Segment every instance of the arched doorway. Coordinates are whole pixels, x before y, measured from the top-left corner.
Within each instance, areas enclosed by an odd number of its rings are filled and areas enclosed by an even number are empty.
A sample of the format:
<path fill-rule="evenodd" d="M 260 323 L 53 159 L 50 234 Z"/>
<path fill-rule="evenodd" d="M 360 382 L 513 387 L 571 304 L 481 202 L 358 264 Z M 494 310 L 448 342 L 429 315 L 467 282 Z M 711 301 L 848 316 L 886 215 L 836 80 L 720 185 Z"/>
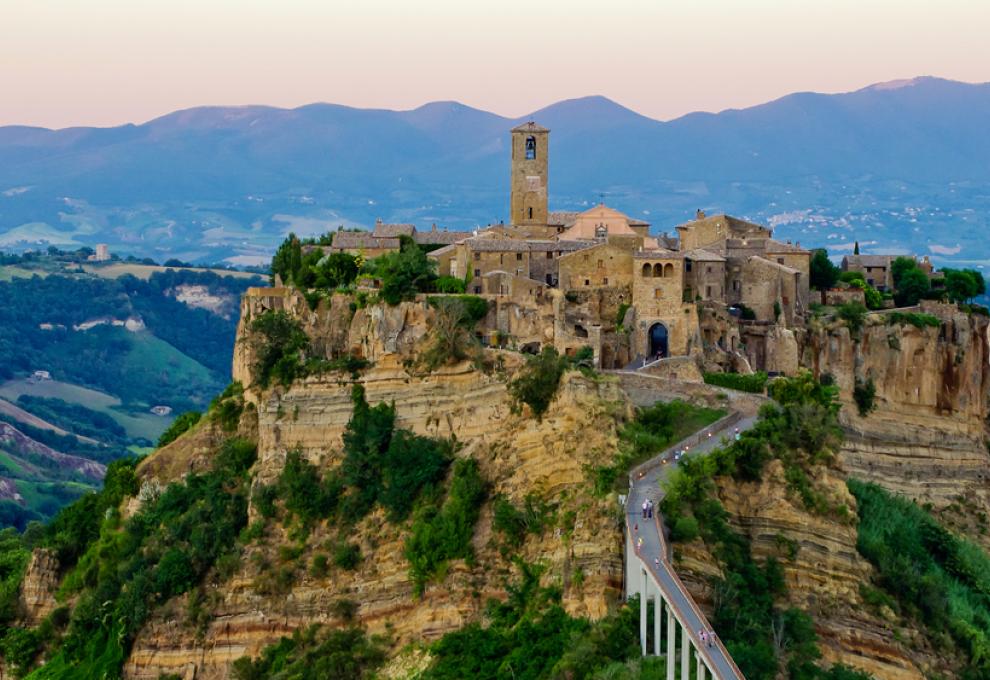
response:
<path fill-rule="evenodd" d="M 663 358 L 669 356 L 668 343 L 668 331 L 665 325 L 661 323 L 655 323 L 650 327 L 649 332 L 650 358 Z"/>

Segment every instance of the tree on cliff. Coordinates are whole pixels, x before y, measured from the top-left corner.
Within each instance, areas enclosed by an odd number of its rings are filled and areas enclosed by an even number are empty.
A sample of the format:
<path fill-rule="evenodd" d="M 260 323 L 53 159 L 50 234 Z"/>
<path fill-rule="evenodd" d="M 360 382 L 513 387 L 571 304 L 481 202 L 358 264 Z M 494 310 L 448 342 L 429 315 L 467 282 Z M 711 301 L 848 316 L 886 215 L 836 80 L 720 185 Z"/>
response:
<path fill-rule="evenodd" d="M 390 305 L 396 305 L 405 300 L 413 300 L 417 293 L 430 291 L 436 279 L 435 263 L 427 257 L 425 251 L 413 245 L 412 247 L 403 248 L 398 252 L 391 252 L 371 261 L 366 265 L 382 282 L 380 293 L 382 299 Z"/>
<path fill-rule="evenodd" d="M 822 248 L 815 250 L 810 263 L 810 283 L 812 287 L 820 291 L 830 290 L 839 279 L 841 269 L 832 263 L 827 254 L 827 250 Z"/>
<path fill-rule="evenodd" d="M 970 269 L 959 270 L 953 269 L 943 269 L 945 280 L 945 288 L 948 298 L 953 302 L 959 303 L 968 301 L 977 296 L 986 293 L 986 285 L 984 277 L 979 271 Z"/>

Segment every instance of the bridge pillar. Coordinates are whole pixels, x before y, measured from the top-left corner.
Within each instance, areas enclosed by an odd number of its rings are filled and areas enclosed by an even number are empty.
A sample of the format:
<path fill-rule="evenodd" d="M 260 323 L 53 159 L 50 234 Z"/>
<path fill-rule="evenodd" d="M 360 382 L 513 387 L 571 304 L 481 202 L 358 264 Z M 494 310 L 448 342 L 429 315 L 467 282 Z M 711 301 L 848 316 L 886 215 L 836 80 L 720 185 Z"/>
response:
<path fill-rule="evenodd" d="M 707 669 L 703 661 L 700 651 L 696 650 L 695 654 L 696 660 L 696 680 L 706 680 L 706 673 Z"/>
<path fill-rule="evenodd" d="M 691 638 L 688 630 L 682 626 L 681 631 L 682 636 L 681 649 L 681 673 L 680 677 L 685 680 L 689 678 L 691 654 Z"/>
<path fill-rule="evenodd" d="M 654 656 L 660 656 L 661 652 L 661 625 L 664 606 L 664 601 L 659 588 L 657 588 L 654 603 Z"/>
<path fill-rule="evenodd" d="M 646 600 L 650 597 L 649 584 L 646 574 L 646 569 L 639 570 L 643 573 L 643 586 L 639 592 L 639 645 L 642 650 L 644 656 L 646 656 Z"/>
<path fill-rule="evenodd" d="M 675 641 L 676 629 L 678 625 L 674 616 L 672 608 L 668 605 L 667 610 L 667 641 L 666 662 L 667 680 L 674 680 L 675 676 L 676 654 L 676 646 Z"/>

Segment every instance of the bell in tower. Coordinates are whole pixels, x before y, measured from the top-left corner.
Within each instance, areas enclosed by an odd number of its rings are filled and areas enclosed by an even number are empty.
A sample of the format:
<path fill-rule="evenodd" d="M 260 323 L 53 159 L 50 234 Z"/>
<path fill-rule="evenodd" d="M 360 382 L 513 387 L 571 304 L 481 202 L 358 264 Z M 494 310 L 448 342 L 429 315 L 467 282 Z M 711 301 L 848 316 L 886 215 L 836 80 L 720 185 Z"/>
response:
<path fill-rule="evenodd" d="M 511 129 L 512 139 L 510 217 L 512 224 L 520 226 L 546 226 L 548 218 L 548 146 L 549 130 L 532 122 L 528 122 Z"/>

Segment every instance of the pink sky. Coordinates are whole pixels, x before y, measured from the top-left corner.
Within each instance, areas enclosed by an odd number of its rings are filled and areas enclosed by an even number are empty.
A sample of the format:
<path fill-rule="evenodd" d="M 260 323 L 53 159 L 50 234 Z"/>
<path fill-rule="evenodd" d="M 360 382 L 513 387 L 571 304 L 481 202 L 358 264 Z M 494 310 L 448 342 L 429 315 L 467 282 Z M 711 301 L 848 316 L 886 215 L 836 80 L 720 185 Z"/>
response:
<path fill-rule="evenodd" d="M 402 109 L 446 98 L 509 116 L 519 116 L 561 99 L 600 93 L 648 116 L 665 120 L 695 110 L 714 111 L 757 104 L 796 91 L 844 92 L 877 82 L 928 74 L 972 82 L 990 81 L 989 0 L 665 0 L 349 0 L 0 0 L 0 124 L 29 124 L 56 127 L 141 122 L 176 109 L 209 104 L 266 104 L 291 107 L 317 101 Z"/>

